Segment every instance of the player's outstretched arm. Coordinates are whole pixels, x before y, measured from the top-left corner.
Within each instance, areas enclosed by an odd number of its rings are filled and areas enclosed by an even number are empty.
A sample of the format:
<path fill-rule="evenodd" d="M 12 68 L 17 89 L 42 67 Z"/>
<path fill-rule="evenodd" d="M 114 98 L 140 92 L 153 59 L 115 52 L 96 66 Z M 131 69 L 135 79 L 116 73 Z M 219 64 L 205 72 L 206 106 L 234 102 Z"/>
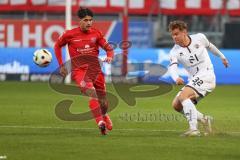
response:
<path fill-rule="evenodd" d="M 203 43 L 204 45 L 205 43 L 206 48 L 210 50 L 214 55 L 220 57 L 222 61 L 222 62 L 226 68 L 229 66 L 228 60 L 227 59 L 224 55 L 215 45 L 210 42 L 209 41 L 205 35 L 201 33 L 197 34 L 200 36 Z"/>
<path fill-rule="evenodd" d="M 60 68 L 59 72 L 64 78 L 68 73 L 68 72 L 66 68 L 63 63 L 62 54 L 62 47 L 66 45 L 68 41 L 68 37 L 69 37 L 67 33 L 68 32 L 64 32 L 62 36 L 61 35 L 55 43 L 54 47 L 54 51 Z"/>
<path fill-rule="evenodd" d="M 184 80 L 180 77 L 179 76 L 177 72 L 177 65 L 178 64 L 174 63 L 170 65 L 169 68 L 170 73 L 171 77 L 175 82 L 177 85 L 183 85 L 184 84 Z"/>
<path fill-rule="evenodd" d="M 60 45 L 56 42 L 54 46 L 54 52 L 58 62 L 59 66 L 62 66 L 63 65 L 62 54 L 62 48 L 63 47 L 59 46 Z"/>
<path fill-rule="evenodd" d="M 62 52 L 62 47 L 66 45 L 71 37 L 71 33 L 68 33 L 68 31 L 65 31 L 57 40 L 55 43 L 54 47 L 54 51 L 60 67 L 63 65 Z"/>
<path fill-rule="evenodd" d="M 99 44 L 101 48 L 102 48 L 106 51 L 107 55 L 107 57 L 102 61 L 104 62 L 111 63 L 113 61 L 114 53 L 113 47 L 111 46 L 103 36 L 101 32 L 99 32 L 98 44 Z"/>
<path fill-rule="evenodd" d="M 209 47 L 208 47 L 211 52 L 215 55 L 221 58 L 223 65 L 227 68 L 229 65 L 229 63 L 227 59 L 224 55 L 214 44 L 210 43 L 209 42 Z"/>

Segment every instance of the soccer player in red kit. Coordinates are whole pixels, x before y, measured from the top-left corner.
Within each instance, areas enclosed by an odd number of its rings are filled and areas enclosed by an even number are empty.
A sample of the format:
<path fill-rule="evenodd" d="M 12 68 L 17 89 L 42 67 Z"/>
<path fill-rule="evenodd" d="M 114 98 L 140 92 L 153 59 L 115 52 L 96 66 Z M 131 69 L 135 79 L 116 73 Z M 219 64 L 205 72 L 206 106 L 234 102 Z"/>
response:
<path fill-rule="evenodd" d="M 60 74 L 65 77 L 67 74 L 67 70 L 63 64 L 62 55 L 62 47 L 68 44 L 68 48 L 71 60 L 71 68 L 72 78 L 80 89 L 83 94 L 90 97 L 89 106 L 100 130 L 101 134 L 105 135 L 108 130 L 112 130 L 112 123 L 108 114 L 107 115 L 108 103 L 106 96 L 105 80 L 104 75 L 101 70 L 98 58 L 99 52 L 99 47 L 103 48 L 106 52 L 107 56 L 104 60 L 104 62 L 111 63 L 113 59 L 114 54 L 113 49 L 110 44 L 106 41 L 101 32 L 97 29 L 92 27 L 93 17 L 93 13 L 90 9 L 86 8 L 80 8 L 77 13 L 80 20 L 79 23 L 79 27 L 69 30 L 65 31 L 59 38 L 56 42 L 54 48 L 55 54 L 57 58 L 58 62 L 60 66 Z"/>

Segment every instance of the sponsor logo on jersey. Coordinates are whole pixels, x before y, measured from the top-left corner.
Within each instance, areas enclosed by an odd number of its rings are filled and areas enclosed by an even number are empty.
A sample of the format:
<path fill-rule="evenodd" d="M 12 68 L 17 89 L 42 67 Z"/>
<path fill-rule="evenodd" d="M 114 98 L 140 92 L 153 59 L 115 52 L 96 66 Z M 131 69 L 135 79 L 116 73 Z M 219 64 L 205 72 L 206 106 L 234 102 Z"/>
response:
<path fill-rule="evenodd" d="M 82 41 L 82 39 L 81 39 L 76 39 L 72 41 L 77 42 Z"/>
<path fill-rule="evenodd" d="M 96 39 L 98 39 L 96 37 L 92 37 L 91 40 L 92 43 L 96 43 Z"/>
<path fill-rule="evenodd" d="M 86 48 L 90 48 L 90 45 L 86 44 L 85 47 Z"/>

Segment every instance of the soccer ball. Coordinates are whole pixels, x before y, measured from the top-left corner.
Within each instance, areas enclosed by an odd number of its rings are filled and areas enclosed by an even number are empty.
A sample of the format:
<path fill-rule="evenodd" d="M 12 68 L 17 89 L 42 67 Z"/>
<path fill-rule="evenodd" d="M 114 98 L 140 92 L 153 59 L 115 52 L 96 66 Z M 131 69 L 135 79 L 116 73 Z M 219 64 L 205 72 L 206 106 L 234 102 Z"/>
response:
<path fill-rule="evenodd" d="M 33 59 L 34 63 L 41 67 L 47 67 L 50 63 L 52 60 L 52 54 L 46 49 L 39 49 L 35 51 L 34 54 Z"/>

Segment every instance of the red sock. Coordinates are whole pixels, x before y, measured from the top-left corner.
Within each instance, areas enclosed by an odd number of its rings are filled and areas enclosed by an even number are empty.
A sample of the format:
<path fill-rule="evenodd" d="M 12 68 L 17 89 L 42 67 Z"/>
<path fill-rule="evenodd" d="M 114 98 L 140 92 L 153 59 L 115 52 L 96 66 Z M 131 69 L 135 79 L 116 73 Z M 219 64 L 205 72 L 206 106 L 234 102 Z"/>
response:
<path fill-rule="evenodd" d="M 100 122 L 98 121 L 103 121 L 103 118 L 101 113 L 101 109 L 99 103 L 97 99 L 91 98 L 89 102 L 89 108 L 91 109 L 93 117 L 94 117 L 97 124 Z"/>

